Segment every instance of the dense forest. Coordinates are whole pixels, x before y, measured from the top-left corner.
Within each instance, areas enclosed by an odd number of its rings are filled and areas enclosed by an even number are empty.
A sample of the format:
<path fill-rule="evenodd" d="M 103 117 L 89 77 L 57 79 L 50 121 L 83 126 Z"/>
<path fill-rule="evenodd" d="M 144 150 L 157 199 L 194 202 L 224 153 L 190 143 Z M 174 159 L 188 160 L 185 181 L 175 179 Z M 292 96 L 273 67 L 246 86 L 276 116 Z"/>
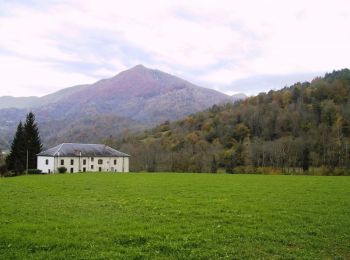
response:
<path fill-rule="evenodd" d="M 261 94 L 233 104 L 215 105 L 208 110 L 191 115 L 182 120 L 171 123 L 166 122 L 152 129 L 136 135 L 127 135 L 117 140 L 109 138 L 106 143 L 132 155 L 131 160 L 131 170 L 136 171 L 206 172 L 250 173 L 270 173 L 299 174 L 297 173 L 347 175 L 350 167 L 350 70 L 345 69 L 329 73 L 322 77 L 316 78 L 310 82 L 298 83 L 280 90 Z"/>

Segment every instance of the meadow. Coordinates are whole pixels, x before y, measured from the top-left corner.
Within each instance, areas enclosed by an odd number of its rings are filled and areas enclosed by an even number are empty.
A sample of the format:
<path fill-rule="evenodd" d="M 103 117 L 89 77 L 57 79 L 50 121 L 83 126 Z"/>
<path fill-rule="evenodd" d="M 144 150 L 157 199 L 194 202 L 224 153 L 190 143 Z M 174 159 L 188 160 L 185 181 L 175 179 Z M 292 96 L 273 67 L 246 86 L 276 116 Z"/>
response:
<path fill-rule="evenodd" d="M 0 178 L 0 259 L 160 259 L 182 259 L 259 258 L 350 259 L 350 177 L 238 175 L 218 174 L 203 174 L 133 173 L 123 174 L 91 173 L 89 174 L 77 174 L 25 176 L 10 178 Z"/>

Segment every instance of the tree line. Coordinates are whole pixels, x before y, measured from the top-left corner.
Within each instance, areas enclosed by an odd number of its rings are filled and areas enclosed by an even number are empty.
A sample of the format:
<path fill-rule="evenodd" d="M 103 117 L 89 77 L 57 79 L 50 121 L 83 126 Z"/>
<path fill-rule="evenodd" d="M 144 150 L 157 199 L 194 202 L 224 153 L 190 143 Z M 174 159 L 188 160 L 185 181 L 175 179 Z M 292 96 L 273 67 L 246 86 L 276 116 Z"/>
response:
<path fill-rule="evenodd" d="M 37 157 L 36 155 L 42 151 L 42 145 L 41 141 L 38 127 L 35 121 L 35 115 L 31 112 L 27 114 L 26 119 L 24 124 L 21 122 L 18 124 L 17 129 L 11 144 L 10 153 L 6 157 L 5 161 L 5 165 L 1 165 L 1 170 L 2 174 L 9 172 L 15 175 L 20 175 L 24 173 L 28 169 L 33 170 L 37 168 Z"/>
<path fill-rule="evenodd" d="M 191 115 L 182 120 L 172 123 L 166 122 L 152 129 L 136 135 L 129 134 L 119 139 L 109 139 L 104 141 L 132 155 L 131 160 L 131 169 L 135 171 L 207 172 L 224 171 L 230 173 L 241 172 L 254 173 L 259 172 L 266 173 L 296 173 L 333 174 L 344 175 L 349 173 L 350 159 L 350 72 L 347 68 L 339 71 L 328 73 L 323 77 L 316 78 L 310 82 L 298 83 L 280 90 L 261 94 L 233 104 L 215 105 L 208 110 Z"/>

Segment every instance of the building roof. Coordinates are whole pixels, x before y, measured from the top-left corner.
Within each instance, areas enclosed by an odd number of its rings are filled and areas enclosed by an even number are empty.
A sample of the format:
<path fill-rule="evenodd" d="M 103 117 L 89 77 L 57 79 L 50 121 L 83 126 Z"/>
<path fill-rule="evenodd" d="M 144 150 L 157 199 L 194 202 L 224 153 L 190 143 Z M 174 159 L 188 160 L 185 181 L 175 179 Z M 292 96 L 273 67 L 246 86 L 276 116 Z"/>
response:
<path fill-rule="evenodd" d="M 37 154 L 38 156 L 63 157 L 80 157 L 78 156 L 85 157 L 129 157 L 130 155 L 123 153 L 112 148 L 106 145 L 100 144 L 92 144 L 70 143 L 63 143 L 61 144 Z"/>

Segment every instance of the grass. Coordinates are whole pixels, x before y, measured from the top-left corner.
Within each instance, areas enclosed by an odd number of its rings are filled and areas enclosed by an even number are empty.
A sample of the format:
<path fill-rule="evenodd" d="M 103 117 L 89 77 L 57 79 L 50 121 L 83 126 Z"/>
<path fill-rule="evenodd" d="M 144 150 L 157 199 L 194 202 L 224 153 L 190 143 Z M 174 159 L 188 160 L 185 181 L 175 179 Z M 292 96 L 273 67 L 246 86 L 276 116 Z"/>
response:
<path fill-rule="evenodd" d="M 316 259 L 327 258 L 350 259 L 350 177 L 272 176 L 246 175 L 178 174 L 95 174 L 77 174 L 30 176 L 0 179 L 0 259 L 112 259 L 121 258 L 148 259 L 161 258 L 186 259 L 251 258 L 299 258 Z"/>

